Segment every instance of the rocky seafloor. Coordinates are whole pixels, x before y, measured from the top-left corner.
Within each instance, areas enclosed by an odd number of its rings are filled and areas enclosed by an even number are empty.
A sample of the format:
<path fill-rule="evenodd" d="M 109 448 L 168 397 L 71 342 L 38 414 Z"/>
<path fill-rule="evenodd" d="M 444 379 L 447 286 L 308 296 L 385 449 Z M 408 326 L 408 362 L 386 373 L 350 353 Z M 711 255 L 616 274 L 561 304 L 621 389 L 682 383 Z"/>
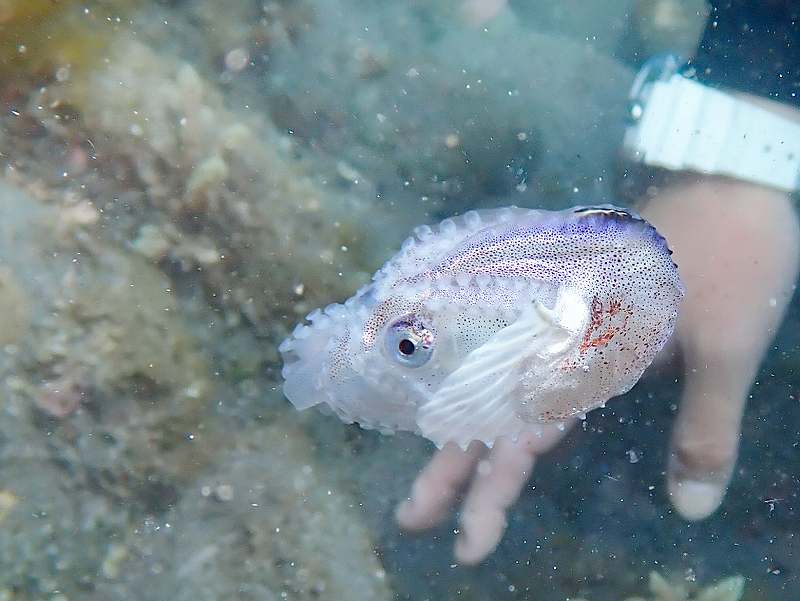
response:
<path fill-rule="evenodd" d="M 511 515 L 510 530 L 497 552 L 478 569 L 457 567 L 450 557 L 454 521 L 426 536 L 408 537 L 394 527 L 391 513 L 432 448 L 410 434 L 386 437 L 313 413 L 297 414 L 281 396 L 277 344 L 308 310 L 349 295 L 392 252 L 410 226 L 469 209 L 503 204 L 554 207 L 617 199 L 618 152 L 634 65 L 612 57 L 636 55 L 632 46 L 664 34 L 628 16 L 642 1 L 517 3 L 483 28 L 465 25 L 456 2 L 377 3 L 364 0 L 45 2 L 0 0 L 0 391 L 0 600 L 433 599 L 618 599 L 637 596 L 666 601 L 736 599 L 791 601 L 800 594 L 796 536 L 798 476 L 797 319 L 785 324 L 753 391 L 738 474 L 722 512 L 702 524 L 687 524 L 672 513 L 661 484 L 676 385 L 671 374 L 654 374 L 605 410 L 596 412 L 543 465 Z M 702 587 L 738 573 L 715 588 Z"/>

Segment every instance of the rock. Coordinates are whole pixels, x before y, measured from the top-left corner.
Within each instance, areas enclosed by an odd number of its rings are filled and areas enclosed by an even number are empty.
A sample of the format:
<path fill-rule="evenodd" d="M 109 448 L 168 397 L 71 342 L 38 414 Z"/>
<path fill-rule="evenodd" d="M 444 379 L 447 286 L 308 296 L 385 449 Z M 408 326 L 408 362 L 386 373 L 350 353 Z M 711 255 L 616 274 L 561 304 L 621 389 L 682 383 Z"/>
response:
<path fill-rule="evenodd" d="M 238 434 L 236 448 L 221 455 L 214 468 L 190 487 L 179 504 L 156 523 L 139 529 L 129 540 L 135 551 L 120 573 L 120 582 L 101 584 L 98 593 L 112 598 L 127 585 L 136 588 L 140 597 L 191 601 L 197 599 L 294 599 L 298 600 L 337 599 L 376 601 L 392 599 L 384 570 L 375 554 L 358 506 L 353 504 L 347 493 L 337 487 L 336 480 L 319 468 L 310 451 L 312 443 L 291 419 L 282 419 L 267 428 L 251 429 Z M 175 578 L 149 578 L 155 570 Z"/>

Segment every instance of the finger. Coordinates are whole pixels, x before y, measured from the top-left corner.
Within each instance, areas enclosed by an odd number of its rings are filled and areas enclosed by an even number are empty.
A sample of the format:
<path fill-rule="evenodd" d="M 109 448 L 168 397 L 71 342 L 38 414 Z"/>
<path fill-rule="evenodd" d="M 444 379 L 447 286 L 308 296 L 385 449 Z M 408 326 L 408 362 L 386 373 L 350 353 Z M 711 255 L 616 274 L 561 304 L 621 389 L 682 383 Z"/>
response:
<path fill-rule="evenodd" d="M 790 297 L 797 270 L 798 236 L 797 220 L 788 199 L 775 192 L 748 189 L 744 197 L 738 200 L 735 192 L 742 187 L 704 187 L 704 197 L 683 212 L 703 226 L 703 237 L 687 226 L 671 228 L 667 235 L 674 234 L 677 261 L 681 266 L 687 292 L 678 329 L 678 338 L 683 351 L 686 376 L 681 407 L 674 430 L 667 478 L 668 490 L 676 510 L 689 520 L 702 519 L 714 512 L 722 501 L 735 465 L 742 417 L 748 393 L 762 357 L 779 324 Z"/>
<path fill-rule="evenodd" d="M 461 531 L 457 538 L 454 551 L 457 562 L 468 564 L 475 564 L 481 561 L 494 550 L 502 537 L 507 525 L 506 516 L 507 510 L 516 500 L 531 474 L 537 456 L 550 448 L 563 437 L 566 429 L 559 430 L 556 426 L 546 426 L 534 432 L 523 433 L 516 442 L 506 438 L 499 438 L 488 458 L 480 461 L 463 507 L 461 518 Z"/>
<path fill-rule="evenodd" d="M 698 520 L 707 517 L 717 509 L 725 495 L 736 462 L 742 415 L 745 407 L 746 390 L 750 384 L 750 372 L 745 365 L 741 365 L 743 375 L 735 375 L 712 362 L 707 364 L 698 372 L 687 377 L 680 411 L 674 427 L 667 476 L 668 493 L 675 508 L 687 520 Z M 737 393 L 730 393 L 733 382 L 725 377 L 734 377 L 739 384 Z"/>
<path fill-rule="evenodd" d="M 717 509 L 723 500 L 735 466 L 741 430 L 741 423 L 750 387 L 756 375 L 760 361 L 781 314 L 758 312 L 753 308 L 755 315 L 741 316 L 738 322 L 734 319 L 725 332 L 713 331 L 714 321 L 706 318 L 704 323 L 694 325 L 692 335 L 684 336 L 681 345 L 684 349 L 685 376 L 681 407 L 674 426 L 667 475 L 668 492 L 677 511 L 686 519 L 697 520 L 706 518 Z"/>
<path fill-rule="evenodd" d="M 403 529 L 416 531 L 427 529 L 441 522 L 446 516 L 463 485 L 472 473 L 476 464 L 487 448 L 481 443 L 476 441 L 470 444 L 466 451 L 450 442 L 436 453 L 414 482 L 410 497 L 397 508 L 396 520 Z"/>

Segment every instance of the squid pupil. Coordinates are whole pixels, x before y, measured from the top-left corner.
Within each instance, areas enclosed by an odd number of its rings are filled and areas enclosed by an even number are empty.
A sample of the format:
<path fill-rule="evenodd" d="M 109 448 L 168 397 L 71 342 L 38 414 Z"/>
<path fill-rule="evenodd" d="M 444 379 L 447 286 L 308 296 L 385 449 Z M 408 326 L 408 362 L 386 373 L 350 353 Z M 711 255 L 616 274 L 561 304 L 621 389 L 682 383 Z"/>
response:
<path fill-rule="evenodd" d="M 398 348 L 400 352 L 404 355 L 409 356 L 413 354 L 415 350 L 415 346 L 413 342 L 407 339 L 404 339 L 399 342 Z"/>

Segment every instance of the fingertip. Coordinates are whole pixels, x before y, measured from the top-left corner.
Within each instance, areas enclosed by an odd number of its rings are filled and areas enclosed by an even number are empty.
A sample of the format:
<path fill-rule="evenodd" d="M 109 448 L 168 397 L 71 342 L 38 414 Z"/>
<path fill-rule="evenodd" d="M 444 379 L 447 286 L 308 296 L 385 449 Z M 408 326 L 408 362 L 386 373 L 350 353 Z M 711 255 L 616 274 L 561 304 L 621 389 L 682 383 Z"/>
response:
<path fill-rule="evenodd" d="M 395 520 L 402 529 L 411 529 L 414 522 L 414 513 L 412 503 L 410 499 L 402 502 L 395 508 Z"/>
<path fill-rule="evenodd" d="M 416 531 L 423 530 L 433 525 L 432 520 L 428 519 L 426 520 L 418 505 L 411 499 L 407 499 L 398 506 L 395 512 L 395 519 L 401 529 L 408 531 Z"/>
<path fill-rule="evenodd" d="M 463 536 L 458 536 L 454 545 L 454 556 L 457 563 L 468 566 L 474 566 L 480 563 L 489 553 L 483 553 L 476 549 L 474 545 L 470 544 L 469 540 Z"/>
<path fill-rule="evenodd" d="M 507 525 L 505 514 L 501 511 L 482 511 L 465 513 L 461 520 L 462 531 L 457 537 L 454 547 L 454 555 L 457 562 L 469 566 L 476 565 L 482 561 L 495 550 L 502 537 Z"/>
<path fill-rule="evenodd" d="M 692 480 L 685 480 L 670 478 L 668 482 L 668 490 L 671 501 L 677 512 L 685 519 L 691 521 L 697 521 L 707 518 L 717 510 L 725 496 L 725 487 L 717 483 Z"/>
<path fill-rule="evenodd" d="M 727 423 L 705 423 L 705 429 L 698 429 L 697 420 L 687 420 L 697 409 L 694 402 L 686 401 L 674 432 L 667 472 L 667 488 L 672 505 L 681 516 L 690 521 L 702 520 L 714 513 L 722 503 L 732 476 L 736 461 L 739 430 L 737 420 Z M 715 408 L 711 404 L 707 409 Z"/>

